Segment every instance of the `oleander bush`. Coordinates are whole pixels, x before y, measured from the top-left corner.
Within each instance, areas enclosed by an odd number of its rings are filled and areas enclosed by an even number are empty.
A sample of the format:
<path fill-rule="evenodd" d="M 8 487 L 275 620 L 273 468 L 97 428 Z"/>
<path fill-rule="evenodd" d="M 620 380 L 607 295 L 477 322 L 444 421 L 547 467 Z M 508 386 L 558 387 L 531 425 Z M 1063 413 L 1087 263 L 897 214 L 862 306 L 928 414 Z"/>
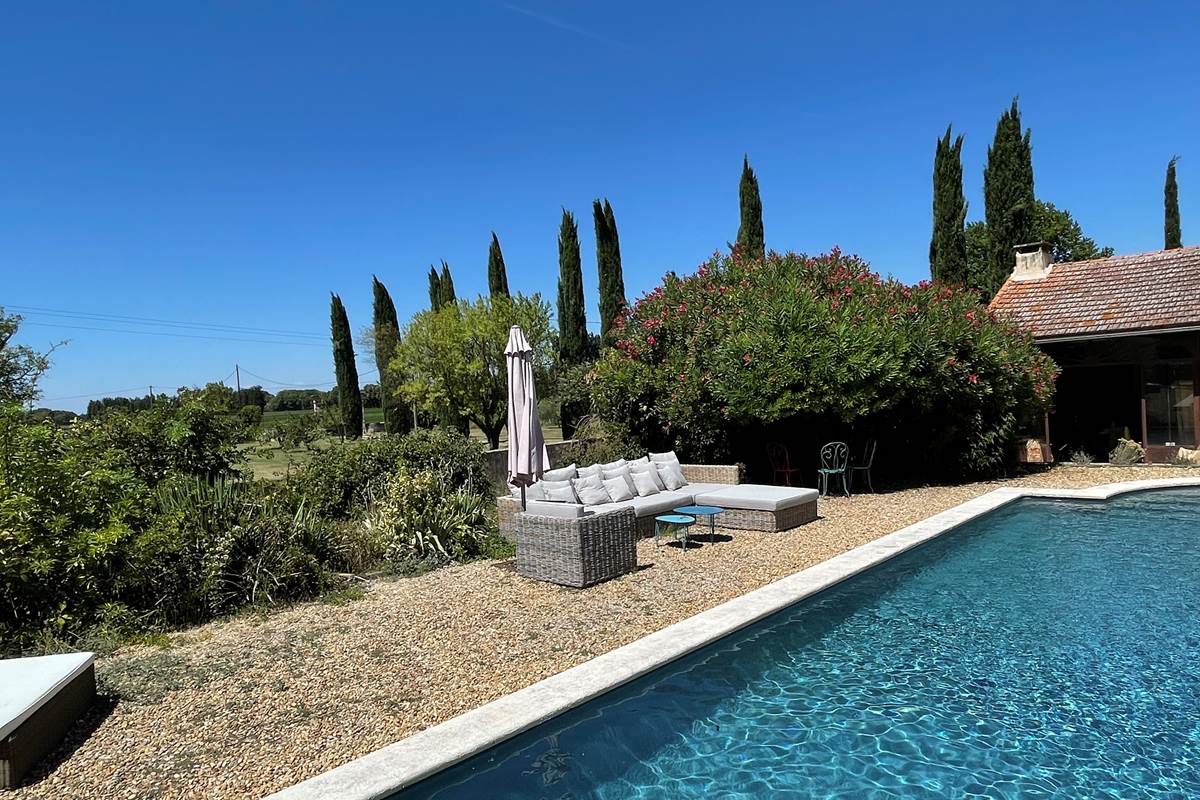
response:
<path fill-rule="evenodd" d="M 876 275 L 862 259 L 836 251 L 816 256 L 772 253 L 762 260 L 717 254 L 689 277 L 667 273 L 662 284 L 629 308 L 613 327 L 614 343 L 589 375 L 598 414 L 629 431 L 646 449 L 676 449 L 687 458 L 704 461 L 738 459 L 754 431 L 796 431 L 867 431 L 880 438 L 882 452 L 902 452 L 910 467 L 962 476 L 999 472 L 1011 456 L 1011 444 L 1024 424 L 1049 406 L 1057 368 L 1011 322 L 990 316 L 973 291 L 925 282 L 912 286 Z"/>

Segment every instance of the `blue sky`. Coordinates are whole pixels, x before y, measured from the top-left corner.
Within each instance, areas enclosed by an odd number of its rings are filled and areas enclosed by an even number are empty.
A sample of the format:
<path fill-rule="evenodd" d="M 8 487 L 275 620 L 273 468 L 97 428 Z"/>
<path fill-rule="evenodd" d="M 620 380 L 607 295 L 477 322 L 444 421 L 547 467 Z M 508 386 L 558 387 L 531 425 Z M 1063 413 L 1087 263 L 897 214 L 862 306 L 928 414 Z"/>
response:
<path fill-rule="evenodd" d="M 425 306 L 428 264 L 446 258 L 461 296 L 485 291 L 489 231 L 500 235 L 513 289 L 554 299 L 559 208 L 574 210 L 581 223 L 586 287 L 596 316 L 590 201 L 607 196 L 618 218 L 629 295 L 646 292 L 667 269 L 689 270 L 737 233 L 737 180 L 744 151 L 760 176 L 768 247 L 814 252 L 837 245 L 866 257 L 876 269 L 913 282 L 927 276 L 931 163 L 935 140 L 949 122 L 966 135 L 964 162 L 971 219 L 982 215 L 981 172 L 997 116 L 1017 94 L 1032 137 L 1037 194 L 1071 211 L 1097 241 L 1129 253 L 1161 247 L 1163 169 L 1179 153 L 1184 243 L 1200 241 L 1200 76 L 1195 55 L 1200 9 L 1193 4 L 976 4 L 608 3 L 464 0 L 444 3 L 65 3 L 0 5 L 0 277 L 0 305 L 308 333 L 310 338 L 27 313 L 22 341 L 38 346 L 67 337 L 43 386 L 47 406 L 79 409 L 91 395 L 221 380 L 240 362 L 245 384 L 329 383 L 334 379 L 327 341 L 329 291 L 342 294 L 356 330 L 369 323 L 372 273 L 389 285 L 403 319 Z M 118 333 L 78 328 L 130 328 L 224 339 Z"/>

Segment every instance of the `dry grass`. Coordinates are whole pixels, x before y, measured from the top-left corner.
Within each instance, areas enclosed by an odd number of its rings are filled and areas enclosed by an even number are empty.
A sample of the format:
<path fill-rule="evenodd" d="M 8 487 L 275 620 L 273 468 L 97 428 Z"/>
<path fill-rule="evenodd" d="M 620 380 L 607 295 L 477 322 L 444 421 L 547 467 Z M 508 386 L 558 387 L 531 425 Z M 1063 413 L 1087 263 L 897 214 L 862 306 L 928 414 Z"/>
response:
<path fill-rule="evenodd" d="M 131 647 L 101 661 L 101 682 L 123 694 L 120 702 L 101 707 L 86 726 L 95 728 L 85 740 L 81 731 L 28 786 L 11 794 L 12 798 L 255 798 L 340 764 L 798 570 L 1002 485 L 1077 487 L 1137 478 L 1197 475 L 1196 470 L 1060 467 L 1045 473 L 1005 482 L 931 487 L 820 502 L 820 520 L 786 534 L 738 533 L 727 541 L 690 550 L 639 544 L 639 572 L 581 592 L 520 579 L 508 562 L 484 562 L 444 569 L 417 577 L 376 582 L 362 599 L 339 606 L 314 603 L 275 613 L 214 623 L 172 636 L 168 647 Z"/>

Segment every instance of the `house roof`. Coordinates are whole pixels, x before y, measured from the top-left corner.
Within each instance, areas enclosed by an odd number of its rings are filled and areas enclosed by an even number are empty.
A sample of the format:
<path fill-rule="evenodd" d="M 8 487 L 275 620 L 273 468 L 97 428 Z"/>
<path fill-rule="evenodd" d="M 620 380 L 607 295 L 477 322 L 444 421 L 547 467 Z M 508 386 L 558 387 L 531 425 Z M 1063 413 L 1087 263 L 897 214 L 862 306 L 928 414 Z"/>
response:
<path fill-rule="evenodd" d="M 1047 276 L 1039 279 L 1016 281 L 1009 278 L 988 306 L 999 315 L 1007 316 L 1038 339 L 1074 337 L 1085 338 L 1104 335 L 1200 326 L 1200 246 L 1075 262 L 1055 263 Z"/>

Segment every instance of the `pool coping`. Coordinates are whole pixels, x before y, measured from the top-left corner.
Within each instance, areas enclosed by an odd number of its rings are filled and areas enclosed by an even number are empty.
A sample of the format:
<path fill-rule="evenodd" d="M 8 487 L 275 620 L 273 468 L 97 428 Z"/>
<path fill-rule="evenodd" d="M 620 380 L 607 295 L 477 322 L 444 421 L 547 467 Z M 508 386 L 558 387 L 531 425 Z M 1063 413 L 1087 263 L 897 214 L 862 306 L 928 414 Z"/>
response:
<path fill-rule="evenodd" d="M 327 797 L 342 800 L 381 800 L 430 776 L 749 625 L 994 510 L 1024 498 L 1067 499 L 1101 501 L 1123 494 L 1145 490 L 1200 486 L 1200 478 L 1149 479 L 1106 484 L 1083 489 L 999 488 L 733 599 L 403 739 L 269 796 L 269 800 L 316 800 Z"/>

